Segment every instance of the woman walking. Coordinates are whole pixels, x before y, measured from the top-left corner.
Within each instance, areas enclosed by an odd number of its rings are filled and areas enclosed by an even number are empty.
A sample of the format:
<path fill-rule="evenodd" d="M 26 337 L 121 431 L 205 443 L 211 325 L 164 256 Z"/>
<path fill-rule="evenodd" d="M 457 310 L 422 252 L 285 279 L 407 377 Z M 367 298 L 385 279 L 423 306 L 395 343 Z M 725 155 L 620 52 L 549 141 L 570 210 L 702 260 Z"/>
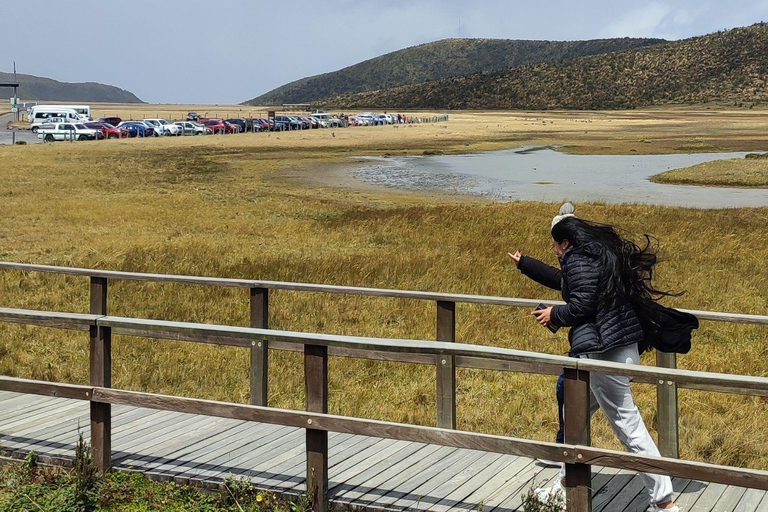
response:
<path fill-rule="evenodd" d="M 642 248 L 618 235 L 612 226 L 594 223 L 575 217 L 573 205 L 566 203 L 551 223 L 552 249 L 559 259 L 562 271 L 518 252 L 509 254 L 524 275 L 546 286 L 561 290 L 566 304 L 533 311 L 539 322 L 545 326 L 569 327 L 570 356 L 639 365 L 639 345 L 644 347 L 644 334 L 639 317 L 651 299 L 668 294 L 652 288 L 651 279 L 657 259 L 649 244 Z M 592 372 L 590 376 L 591 415 L 601 407 L 621 443 L 633 453 L 655 456 L 660 455 L 632 398 L 629 378 Z M 670 477 L 644 473 L 639 474 L 650 495 L 650 511 L 679 511 L 673 500 L 673 490 Z M 539 498 L 544 501 L 554 494 L 564 494 L 563 482 L 539 491 Z M 564 466 L 560 473 L 564 479 Z"/>

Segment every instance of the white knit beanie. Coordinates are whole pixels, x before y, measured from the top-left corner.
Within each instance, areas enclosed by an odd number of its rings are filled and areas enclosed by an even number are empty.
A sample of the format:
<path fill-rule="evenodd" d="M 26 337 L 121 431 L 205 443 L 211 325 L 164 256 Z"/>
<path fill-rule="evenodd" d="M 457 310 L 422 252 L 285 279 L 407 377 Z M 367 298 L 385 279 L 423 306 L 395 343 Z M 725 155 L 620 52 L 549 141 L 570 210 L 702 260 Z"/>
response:
<path fill-rule="evenodd" d="M 575 208 L 573 204 L 569 202 L 566 202 L 560 207 L 559 214 L 552 219 L 551 228 L 553 228 L 556 224 L 562 220 L 567 217 L 575 217 Z"/>

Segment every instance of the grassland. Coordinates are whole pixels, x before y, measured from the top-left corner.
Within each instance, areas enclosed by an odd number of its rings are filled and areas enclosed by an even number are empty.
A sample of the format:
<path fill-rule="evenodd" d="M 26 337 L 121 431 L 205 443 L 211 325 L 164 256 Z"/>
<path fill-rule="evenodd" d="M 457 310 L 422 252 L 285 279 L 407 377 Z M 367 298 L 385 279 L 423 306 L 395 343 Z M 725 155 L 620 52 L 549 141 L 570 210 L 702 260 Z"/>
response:
<path fill-rule="evenodd" d="M 768 188 L 768 159 L 762 157 L 750 159 L 731 159 L 705 163 L 683 169 L 672 170 L 653 176 L 650 180 L 659 183 L 681 184 L 726 187 L 755 188 Z"/>
<path fill-rule="evenodd" d="M 3 215 L 0 219 L 0 259 L 5 260 L 134 271 L 236 277 L 553 299 L 558 296 L 528 281 L 512 268 L 505 252 L 517 249 L 555 264 L 549 250 L 548 225 L 558 205 L 537 203 L 491 203 L 481 199 L 394 191 L 357 183 L 345 174 L 343 165 L 356 155 L 473 151 L 552 143 L 577 153 L 664 153 L 701 150 L 757 150 L 766 147 L 761 112 L 659 111 L 640 112 L 454 113 L 448 123 L 285 133 L 0 147 Z M 768 209 L 709 210 L 593 204 L 578 205 L 583 216 L 620 225 L 629 235 L 656 234 L 661 240 L 660 286 L 688 292 L 668 304 L 680 307 L 760 314 L 768 311 L 768 230 L 764 229 Z M 248 354 L 238 349 L 118 337 L 113 346 L 113 386 L 121 388 L 242 402 L 248 399 Z M 278 291 L 271 296 L 271 328 L 361 335 L 434 339 L 435 306 L 431 303 Z M 735 397 L 682 390 L 681 395 L 681 451 L 685 458 L 768 469 L 767 400 L 753 397 Z M 463 370 L 458 372 L 458 415 L 460 428 L 551 441 L 556 430 L 554 378 Z M 330 370 L 331 413 L 434 425 L 434 368 L 333 359 Z M 112 315 L 248 325 L 248 306 L 245 292 L 186 286 L 115 282 L 110 289 Z M 88 381 L 87 339 L 81 334 L 3 324 L 0 328 L 0 374 L 79 383 Z M 564 332 L 554 336 L 535 324 L 527 310 L 464 305 L 458 308 L 457 337 L 459 341 L 562 354 L 568 349 Z M 682 368 L 766 376 L 766 328 L 705 323 L 695 335 L 693 352 L 679 359 Z M 1 306 L 87 312 L 88 284 L 83 278 L 3 271 L 0 275 Z M 271 406 L 303 409 L 303 370 L 298 355 L 274 352 L 270 373 Z M 655 425 L 655 388 L 638 384 L 634 390 L 648 425 Z M 592 429 L 595 445 L 619 448 L 606 422 L 597 418 Z M 140 113 L 141 105 L 116 111 Z"/>

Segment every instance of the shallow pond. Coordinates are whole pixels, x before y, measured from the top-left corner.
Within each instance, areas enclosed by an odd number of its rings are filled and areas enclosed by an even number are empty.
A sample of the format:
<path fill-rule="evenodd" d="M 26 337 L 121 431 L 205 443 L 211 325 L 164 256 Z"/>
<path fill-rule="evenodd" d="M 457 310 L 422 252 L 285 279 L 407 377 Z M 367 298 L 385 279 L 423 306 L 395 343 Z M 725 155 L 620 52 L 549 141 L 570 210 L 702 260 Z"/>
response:
<path fill-rule="evenodd" d="M 358 178 L 372 183 L 399 188 L 477 194 L 504 201 L 523 200 L 558 202 L 566 200 L 584 202 L 635 203 L 703 208 L 748 207 L 768 206 L 768 189 L 746 189 L 657 184 L 648 181 L 648 177 L 672 169 L 682 168 L 709 161 L 734 158 L 743 158 L 746 153 L 712 153 L 661 155 L 570 155 L 553 150 L 524 148 L 520 149 L 463 155 L 369 158 L 352 172 Z"/>

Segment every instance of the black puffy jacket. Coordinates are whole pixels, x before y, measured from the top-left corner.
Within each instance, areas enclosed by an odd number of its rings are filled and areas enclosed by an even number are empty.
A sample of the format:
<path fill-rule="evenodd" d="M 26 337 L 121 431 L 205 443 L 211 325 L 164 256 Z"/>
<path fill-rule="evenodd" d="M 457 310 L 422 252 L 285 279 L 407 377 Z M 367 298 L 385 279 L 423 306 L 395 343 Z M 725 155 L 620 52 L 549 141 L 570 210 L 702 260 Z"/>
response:
<path fill-rule="evenodd" d="M 572 327 L 569 333 L 570 353 L 574 357 L 590 353 L 602 353 L 617 347 L 643 342 L 644 337 L 642 328 L 638 317 L 629 301 L 620 302 L 611 307 L 606 307 L 600 299 L 604 270 L 600 262 L 604 248 L 596 243 L 589 243 L 578 247 L 570 248 L 560 259 L 562 271 L 533 258 L 525 256 L 521 258 L 519 268 L 523 274 L 544 285 L 561 291 L 566 304 L 552 307 L 551 322 L 558 326 Z"/>

